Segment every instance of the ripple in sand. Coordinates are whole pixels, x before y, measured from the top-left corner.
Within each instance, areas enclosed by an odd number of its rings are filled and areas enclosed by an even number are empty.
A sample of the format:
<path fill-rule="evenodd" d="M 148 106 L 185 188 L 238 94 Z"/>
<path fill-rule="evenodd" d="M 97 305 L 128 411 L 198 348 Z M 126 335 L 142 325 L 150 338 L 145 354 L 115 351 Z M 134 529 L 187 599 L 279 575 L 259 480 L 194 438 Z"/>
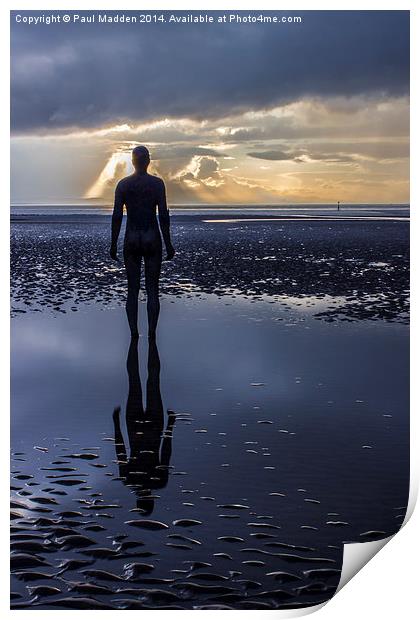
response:
<path fill-rule="evenodd" d="M 72 518 L 83 517 L 84 515 L 79 511 L 62 511 L 55 513 L 62 517 L 67 518 Z"/>
<path fill-rule="evenodd" d="M 316 582 L 316 583 L 304 585 L 299 587 L 295 588 L 296 593 L 299 594 L 315 594 L 329 591 L 331 589 L 322 582 Z"/>
<path fill-rule="evenodd" d="M 258 528 L 277 529 L 275 530 L 281 529 L 281 526 L 271 524 L 263 523 L 262 523 L 251 522 L 247 523 L 247 526 Z"/>
<path fill-rule="evenodd" d="M 92 453 L 76 453 L 68 455 L 68 458 L 72 458 L 86 460 L 93 460 L 99 458 L 99 455 Z"/>
<path fill-rule="evenodd" d="M 198 570 L 202 568 L 211 567 L 212 565 L 211 563 L 202 561 L 192 561 L 194 562 L 187 561 L 182 562 L 185 564 L 190 564 L 190 571 Z"/>
<path fill-rule="evenodd" d="M 95 503 L 93 504 L 89 502 L 86 502 L 82 500 L 78 500 L 80 504 L 81 503 L 86 504 L 84 507 L 85 510 L 96 510 L 94 511 L 101 510 L 119 508 L 121 508 L 121 506 L 117 504 L 107 504 Z"/>
<path fill-rule="evenodd" d="M 202 524 L 202 521 L 200 521 L 196 519 L 190 519 L 184 518 L 186 519 L 178 519 L 173 521 L 172 524 L 176 526 L 187 527 L 189 527 Z"/>
<path fill-rule="evenodd" d="M 65 486 L 73 486 L 82 484 L 86 484 L 86 480 L 69 478 L 65 478 L 67 479 L 55 479 L 53 484 L 57 484 Z"/>
<path fill-rule="evenodd" d="M 170 526 L 162 522 L 153 520 L 139 519 L 141 520 L 133 520 L 125 521 L 125 524 L 135 527 L 140 528 L 151 530 L 157 530 L 166 529 Z"/>
<path fill-rule="evenodd" d="M 16 533 L 12 531 L 10 537 L 12 542 L 13 541 L 19 541 L 32 540 L 30 541 L 37 540 L 42 541 L 46 539 L 47 534 L 44 533 L 40 534 L 34 534 Z"/>
<path fill-rule="evenodd" d="M 61 594 L 62 591 L 57 587 L 50 586 L 44 585 L 39 586 L 28 586 L 27 589 L 30 595 L 30 596 L 41 597 L 55 596 L 56 595 Z"/>
<path fill-rule="evenodd" d="M 262 583 L 253 580 L 245 579 L 240 579 L 235 581 L 235 583 L 239 584 L 246 590 L 253 589 L 257 589 L 262 586 Z"/>
<path fill-rule="evenodd" d="M 188 542 L 195 545 L 200 545 L 202 544 L 199 540 L 195 539 L 179 534 L 171 534 L 167 536 L 169 537 L 168 538 L 180 540 Z"/>
<path fill-rule="evenodd" d="M 240 515 L 228 514 L 219 514 L 218 516 L 219 518 L 234 519 L 240 518 Z"/>
<path fill-rule="evenodd" d="M 227 581 L 230 579 L 229 578 L 223 575 L 216 573 L 194 573 L 193 577 L 196 581 L 196 579 L 208 581 Z"/>
<path fill-rule="evenodd" d="M 144 588 L 137 588 L 133 594 L 140 601 L 147 601 L 148 603 L 158 605 L 159 607 L 165 604 L 183 600 L 174 592 L 169 592 L 171 591 L 156 588 L 152 588 L 148 589 Z"/>
<path fill-rule="evenodd" d="M 337 569 L 332 569 L 323 568 L 319 569 L 314 569 L 302 571 L 304 575 L 309 578 L 320 578 L 327 579 L 335 577 L 341 577 L 341 571 Z"/>
<path fill-rule="evenodd" d="M 33 568 L 39 566 L 51 566 L 51 564 L 45 560 L 35 555 L 27 553 L 11 553 L 10 564 L 12 571 L 20 570 L 24 568 Z"/>
<path fill-rule="evenodd" d="M 279 590 L 268 591 L 264 591 L 257 594 L 252 594 L 251 596 L 252 600 L 265 599 L 270 603 L 275 605 L 283 601 L 293 598 L 293 594 L 292 594 L 284 590 L 277 589 Z"/>
<path fill-rule="evenodd" d="M 88 577 L 92 577 L 104 581 L 116 582 L 125 581 L 125 578 L 121 576 L 111 572 L 103 570 L 97 569 L 86 569 L 80 572 Z"/>
<path fill-rule="evenodd" d="M 117 605 L 117 609 L 130 610 L 139 610 L 148 609 L 150 608 L 141 602 L 133 599 L 123 599 L 117 598 L 113 601 Z"/>
<path fill-rule="evenodd" d="M 246 553 L 252 553 L 261 554 L 274 557 L 280 558 L 286 561 L 293 562 L 300 562 L 323 563 L 335 563 L 335 560 L 329 558 L 315 557 L 309 557 L 301 556 L 296 554 L 280 553 L 275 553 L 256 548 L 244 548 L 239 551 Z"/>
<path fill-rule="evenodd" d="M 106 529 L 105 527 L 98 524 L 93 524 L 91 525 L 87 525 L 82 528 L 83 530 L 96 532 L 105 530 Z"/>
<path fill-rule="evenodd" d="M 25 503 L 14 500 L 13 499 L 10 503 L 10 507 L 13 509 L 20 509 L 27 510 L 28 508 L 27 504 Z"/>
<path fill-rule="evenodd" d="M 113 594 L 113 591 L 109 589 L 109 587 L 100 586 L 96 584 L 94 584 L 83 582 L 69 582 L 69 589 L 71 592 L 75 592 L 79 594 L 88 594 L 105 595 L 109 595 Z"/>
<path fill-rule="evenodd" d="M 242 564 L 257 567 L 261 567 L 265 566 L 265 562 L 264 562 L 260 560 L 245 560 L 247 561 L 242 561 Z"/>
<path fill-rule="evenodd" d="M 56 499 L 48 497 L 35 497 L 33 495 L 30 499 L 31 502 L 42 504 L 55 505 L 59 505 Z"/>
<path fill-rule="evenodd" d="M 211 595 L 216 594 L 224 594 L 238 592 L 233 588 L 228 586 L 216 585 L 204 584 L 186 581 L 173 584 L 173 587 L 179 589 L 182 593 L 194 595 L 199 594 Z"/>
<path fill-rule="evenodd" d="M 265 543 L 264 544 L 265 547 L 278 547 L 290 549 L 297 551 L 305 551 L 312 552 L 316 551 L 316 548 L 300 545 L 296 545 L 280 542 L 275 541 L 271 542 L 272 541 Z"/>
<path fill-rule="evenodd" d="M 118 551 L 121 552 L 127 551 L 127 550 L 139 547 L 144 545 L 144 543 L 140 541 L 126 541 L 119 543 L 117 542 L 119 541 L 113 541 L 113 544 L 118 544 Z"/>
<path fill-rule="evenodd" d="M 166 541 L 165 546 L 176 549 L 181 550 L 190 550 L 194 549 L 190 546 L 185 544 L 179 543 L 175 543 L 167 542 Z"/>
<path fill-rule="evenodd" d="M 302 579 L 301 577 L 295 574 L 283 571 L 272 571 L 274 572 L 270 572 L 266 573 L 266 575 L 272 577 L 277 581 L 281 583 L 287 583 L 297 581 Z"/>
<path fill-rule="evenodd" d="M 52 579 L 56 575 L 43 572 L 26 570 L 22 571 L 17 570 L 19 571 L 13 572 L 13 576 L 20 580 L 25 581 L 39 581 L 48 580 Z"/>
<path fill-rule="evenodd" d="M 76 549 L 93 545 L 97 543 L 95 541 L 85 536 L 81 535 L 69 535 L 54 539 L 56 543 L 65 550 L 70 549 Z"/>
<path fill-rule="evenodd" d="M 155 566 L 151 564 L 134 562 L 135 563 L 129 563 L 124 565 L 124 574 L 126 578 L 130 580 L 134 580 L 141 577 L 145 574 L 152 572 L 155 568 Z"/>
<path fill-rule="evenodd" d="M 249 536 L 258 539 L 265 539 L 276 538 L 276 535 L 272 534 L 269 534 L 265 532 L 253 532 L 255 533 L 250 533 Z"/>
<path fill-rule="evenodd" d="M 62 574 L 67 571 L 78 570 L 83 567 L 91 565 L 94 562 L 91 560 L 68 559 L 60 563 L 58 567 L 60 569 L 56 576 L 58 576 Z"/>
<path fill-rule="evenodd" d="M 108 548 L 98 547 L 99 548 L 89 549 L 80 552 L 84 555 L 90 556 L 90 557 L 98 559 L 107 559 L 116 558 L 120 557 L 120 553 L 117 550 Z"/>
<path fill-rule="evenodd" d="M 115 609 L 115 607 L 108 604 L 102 602 L 96 599 L 88 597 L 66 597 L 59 599 L 55 599 L 48 602 L 49 606 L 59 607 L 67 609 L 86 609 L 90 610 L 99 609 Z"/>
<path fill-rule="evenodd" d="M 384 531 L 372 530 L 361 533 L 359 536 L 362 538 L 366 539 L 381 538 L 386 536 L 386 532 Z"/>
<path fill-rule="evenodd" d="M 240 537 L 236 536 L 218 536 L 217 539 L 224 542 L 229 542 L 233 543 L 240 542 L 244 542 L 244 539 Z"/>
<path fill-rule="evenodd" d="M 314 526 L 308 525 L 301 525 L 300 528 L 306 530 L 318 531 L 319 529 L 319 528 Z"/>
<path fill-rule="evenodd" d="M 195 607 L 195 609 L 200 610 L 233 610 L 234 608 L 228 605 L 220 604 L 215 603 L 217 604 L 209 604 L 199 605 Z"/>
<path fill-rule="evenodd" d="M 19 551 L 36 554 L 37 553 L 45 553 L 50 552 L 54 550 L 54 545 L 49 541 L 38 542 L 33 540 L 28 540 L 26 541 L 20 541 L 11 543 L 10 547 L 12 551 Z"/>

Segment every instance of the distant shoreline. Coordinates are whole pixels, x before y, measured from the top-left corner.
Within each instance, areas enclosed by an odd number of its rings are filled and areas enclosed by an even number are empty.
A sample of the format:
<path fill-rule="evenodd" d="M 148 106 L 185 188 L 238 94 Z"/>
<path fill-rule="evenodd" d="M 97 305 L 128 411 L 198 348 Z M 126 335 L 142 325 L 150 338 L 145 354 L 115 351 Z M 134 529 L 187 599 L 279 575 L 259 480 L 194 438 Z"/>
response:
<path fill-rule="evenodd" d="M 279 204 L 238 204 L 185 204 L 187 205 L 173 204 L 169 205 L 172 210 L 197 210 L 201 211 L 214 210 L 262 210 L 310 210 L 319 209 L 337 211 L 337 203 L 313 203 Z M 18 209 L 26 210 L 43 209 L 48 210 L 52 209 L 63 210 L 69 209 L 92 210 L 112 210 L 113 204 L 67 203 L 69 204 L 41 204 L 17 203 L 9 205 L 12 211 Z M 340 210 L 345 209 L 373 209 L 377 208 L 382 209 L 410 209 L 410 203 L 340 203 Z"/>
<path fill-rule="evenodd" d="M 276 206 L 260 205 L 252 206 L 248 205 L 229 207 L 223 205 L 192 207 L 194 206 L 171 208 L 171 216 L 174 222 L 199 220 L 205 223 L 256 223 L 265 221 L 300 222 L 335 221 L 346 222 L 376 222 L 380 221 L 409 222 L 410 218 L 410 210 L 409 205 L 370 205 L 360 204 L 341 206 L 339 211 L 332 205 L 312 205 Z M 30 224 L 87 223 L 91 224 L 109 222 L 112 210 L 108 208 L 96 206 L 92 207 L 82 207 L 78 205 L 46 206 L 34 205 L 30 206 L 12 206 L 10 216 L 11 224 Z"/>

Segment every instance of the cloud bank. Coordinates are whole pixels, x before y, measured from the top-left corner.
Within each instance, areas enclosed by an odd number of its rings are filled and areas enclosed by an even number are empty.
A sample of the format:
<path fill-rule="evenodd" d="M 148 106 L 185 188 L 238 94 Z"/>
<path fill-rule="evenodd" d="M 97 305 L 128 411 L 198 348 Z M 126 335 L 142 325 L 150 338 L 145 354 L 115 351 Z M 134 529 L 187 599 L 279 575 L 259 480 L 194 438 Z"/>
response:
<path fill-rule="evenodd" d="M 275 25 L 202 24 L 193 26 L 184 24 L 92 24 L 88 26 L 70 24 L 29 26 L 15 23 L 14 17 L 17 12 L 12 12 L 12 53 L 11 76 L 12 127 L 14 133 L 41 133 L 146 121 L 162 118 L 215 119 L 254 110 L 264 110 L 307 98 L 370 96 L 403 96 L 407 94 L 409 81 L 409 11 L 311 11 L 302 13 L 304 23 Z"/>

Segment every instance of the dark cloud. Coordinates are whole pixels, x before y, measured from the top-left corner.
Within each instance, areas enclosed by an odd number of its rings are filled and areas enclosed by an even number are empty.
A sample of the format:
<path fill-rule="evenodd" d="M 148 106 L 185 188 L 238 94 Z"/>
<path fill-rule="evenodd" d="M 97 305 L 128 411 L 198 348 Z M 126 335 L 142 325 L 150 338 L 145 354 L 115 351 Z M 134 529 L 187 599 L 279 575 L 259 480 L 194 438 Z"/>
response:
<path fill-rule="evenodd" d="M 247 155 L 254 158 L 271 161 L 293 161 L 297 163 L 301 163 L 305 161 L 304 156 L 313 161 L 317 160 L 329 163 L 350 163 L 355 161 L 355 158 L 351 155 L 347 155 L 342 153 L 320 152 L 321 151 L 316 152 L 306 149 L 301 149 L 287 152 L 279 151 L 249 152 Z"/>
<path fill-rule="evenodd" d="M 220 153 L 216 150 L 211 148 L 180 145 L 181 146 L 175 144 L 166 147 L 161 145 L 156 146 L 152 150 L 153 158 L 159 160 L 173 159 L 178 160 L 183 158 L 189 160 L 194 156 L 220 156 Z"/>
<path fill-rule="evenodd" d="M 296 109 L 292 112 L 292 116 L 278 116 L 268 113 L 248 127 L 242 127 L 230 135 L 224 136 L 224 143 L 253 143 L 253 149 L 266 147 L 268 141 L 276 140 L 297 141 L 304 139 L 313 139 L 317 141 L 328 139 L 334 139 L 340 136 L 340 140 L 368 137 L 386 136 L 390 138 L 401 138 L 409 135 L 409 122 L 408 101 L 406 97 L 400 99 L 396 98 L 392 99 L 392 105 L 388 105 L 391 100 L 379 95 L 376 99 L 371 96 L 363 97 L 354 97 L 348 100 L 350 104 L 346 113 L 336 114 L 336 99 L 314 99 L 310 102 L 300 101 L 306 104 L 308 114 L 301 110 Z M 317 115 L 312 114 L 313 108 L 318 108 Z"/>
<path fill-rule="evenodd" d="M 302 24 L 216 24 L 204 25 L 176 24 L 105 24 L 75 25 L 71 24 L 27 26 L 15 23 L 16 10 L 12 15 L 12 71 L 11 75 L 12 129 L 17 132 L 49 131 L 155 119 L 164 117 L 217 118 L 251 109 L 265 109 L 305 97 L 351 96 L 361 94 L 403 95 L 407 93 L 409 80 L 409 11 L 324 11 L 292 12 L 303 16 Z"/>
<path fill-rule="evenodd" d="M 397 142 L 384 140 L 373 142 L 363 142 L 363 140 L 359 140 L 357 144 L 351 143 L 339 142 L 340 153 L 346 153 L 362 155 L 369 158 L 380 160 L 391 160 L 408 158 L 410 153 L 409 139 L 398 141 Z M 318 145 L 319 149 L 326 149 L 328 150 L 336 148 L 337 145 L 333 143 L 332 144 L 319 142 Z"/>
<path fill-rule="evenodd" d="M 248 152 L 247 154 L 249 157 L 266 160 L 275 161 L 286 161 L 295 159 L 296 155 L 280 151 L 275 151 L 269 150 L 271 151 L 255 152 Z"/>
<path fill-rule="evenodd" d="M 326 153 L 318 152 L 308 152 L 307 154 L 310 159 L 316 161 L 324 161 L 328 163 L 351 163 L 356 161 L 355 157 L 351 155 L 347 155 L 340 153 L 342 152 L 337 153 L 325 152 Z"/>

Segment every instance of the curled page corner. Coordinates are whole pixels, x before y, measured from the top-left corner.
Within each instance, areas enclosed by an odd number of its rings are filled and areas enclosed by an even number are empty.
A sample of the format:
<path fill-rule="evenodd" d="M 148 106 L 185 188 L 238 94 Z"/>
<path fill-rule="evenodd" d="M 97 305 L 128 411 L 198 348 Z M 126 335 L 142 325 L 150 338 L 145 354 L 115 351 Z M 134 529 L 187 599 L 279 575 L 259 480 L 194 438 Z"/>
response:
<path fill-rule="evenodd" d="M 394 537 L 399 534 L 413 514 L 414 508 L 417 500 L 418 492 L 418 484 L 410 484 L 409 500 L 404 520 L 399 530 L 390 536 L 379 540 L 360 543 L 348 543 L 343 545 L 343 561 L 340 581 L 336 590 L 334 596 Z"/>
<path fill-rule="evenodd" d="M 390 536 L 379 540 L 360 543 L 347 543 L 343 545 L 343 561 L 340 581 L 334 596 L 382 549 L 396 534 Z"/>
<path fill-rule="evenodd" d="M 331 598 L 319 604 L 300 609 L 290 610 L 280 612 L 282 617 L 301 617 L 315 612 L 319 610 L 327 604 L 381 549 L 397 535 L 401 532 L 413 514 L 417 499 L 418 493 L 418 483 L 412 484 L 410 486 L 409 500 L 404 520 L 399 530 L 395 533 L 385 538 L 379 540 L 360 543 L 347 543 L 343 545 L 343 558 L 340 581 L 336 590 Z"/>
<path fill-rule="evenodd" d="M 374 557 L 396 534 L 390 536 L 379 540 L 360 543 L 347 543 L 343 545 L 343 558 L 340 581 L 336 590 L 330 598 L 322 603 L 301 609 L 289 610 L 285 611 L 281 610 L 280 614 L 282 618 L 300 617 L 314 613 L 320 609 L 336 596 L 339 591 Z"/>
<path fill-rule="evenodd" d="M 316 612 L 328 603 L 374 556 L 403 529 L 413 514 L 418 495 L 418 484 L 411 481 L 408 504 L 404 520 L 399 530 L 395 533 L 385 538 L 379 540 L 360 543 L 345 543 L 343 546 L 343 558 L 340 581 L 336 590 L 331 598 L 319 604 L 301 609 L 291 610 L 287 612 L 287 616 L 284 613 L 280 614 L 284 617 L 296 617 L 303 616 Z"/>

